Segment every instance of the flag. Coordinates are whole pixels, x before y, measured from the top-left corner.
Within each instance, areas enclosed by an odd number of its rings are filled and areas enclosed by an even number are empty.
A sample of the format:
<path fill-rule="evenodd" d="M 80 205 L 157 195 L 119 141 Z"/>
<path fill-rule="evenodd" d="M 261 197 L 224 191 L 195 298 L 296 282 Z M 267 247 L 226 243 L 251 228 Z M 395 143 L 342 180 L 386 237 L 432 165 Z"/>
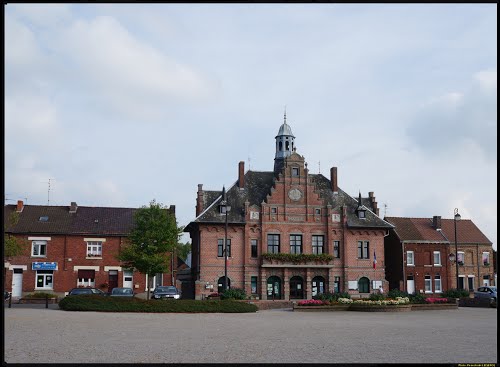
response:
<path fill-rule="evenodd" d="M 374 249 L 373 264 L 373 268 L 376 269 L 376 265 L 377 263 L 375 250 Z"/>

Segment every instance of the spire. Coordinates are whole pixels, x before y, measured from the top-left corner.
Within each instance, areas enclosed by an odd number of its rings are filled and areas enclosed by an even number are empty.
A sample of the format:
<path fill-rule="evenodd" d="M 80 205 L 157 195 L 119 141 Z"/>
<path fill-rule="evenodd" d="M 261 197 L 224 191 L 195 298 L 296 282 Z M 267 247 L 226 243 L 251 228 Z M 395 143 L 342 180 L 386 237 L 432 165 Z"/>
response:
<path fill-rule="evenodd" d="M 284 113 L 284 124 L 286 124 L 286 106 L 285 104 Z"/>
<path fill-rule="evenodd" d="M 361 194 L 359 190 L 359 206 L 362 206 L 361 198 Z"/>
<path fill-rule="evenodd" d="M 223 202 L 226 202 L 227 198 L 226 200 L 226 193 L 225 186 L 223 186 L 222 197 Z"/>

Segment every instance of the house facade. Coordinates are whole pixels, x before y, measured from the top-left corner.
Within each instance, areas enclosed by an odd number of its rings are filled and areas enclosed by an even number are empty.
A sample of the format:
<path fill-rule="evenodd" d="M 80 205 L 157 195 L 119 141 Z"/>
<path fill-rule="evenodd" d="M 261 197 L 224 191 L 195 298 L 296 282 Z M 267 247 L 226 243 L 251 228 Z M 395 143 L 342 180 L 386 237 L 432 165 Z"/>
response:
<path fill-rule="evenodd" d="M 276 137 L 274 171 L 245 171 L 243 162 L 239 162 L 237 181 L 227 190 L 207 191 L 199 183 L 196 204 L 196 217 L 184 230 L 190 233 L 192 244 L 192 269 L 195 282 L 195 299 L 201 299 L 213 292 L 222 291 L 227 267 L 227 283 L 230 288 L 244 288 L 247 294 L 260 299 L 309 299 L 317 293 L 346 291 L 357 297 L 367 296 L 381 286 L 388 291 L 385 275 L 384 239 L 392 225 L 378 217 L 378 208 L 372 191 L 367 198 L 354 198 L 338 187 L 337 167 L 331 167 L 329 179 L 321 174 L 311 174 L 303 157 L 296 152 L 295 137 L 285 119 Z M 224 241 L 227 236 L 227 262 L 225 262 Z M 229 211 L 225 209 L 224 203 L 231 207 Z"/>
<path fill-rule="evenodd" d="M 81 287 L 95 287 L 107 292 L 116 287 L 129 287 L 139 294 L 147 292 L 147 276 L 133 270 L 124 268 L 116 257 L 125 243 L 127 236 L 134 224 L 134 215 L 137 209 L 129 208 L 89 207 L 80 207 L 73 201 L 70 206 L 48 206 L 24 205 L 23 201 L 18 201 L 17 205 L 5 205 L 4 210 L 4 217 L 7 235 L 15 237 L 24 244 L 24 253 L 19 256 L 4 258 L 4 288 L 12 293 L 13 298 L 18 298 L 28 293 L 39 292 L 50 292 L 62 296 L 72 288 Z M 153 286 L 175 284 L 175 269 L 172 263 L 169 274 L 157 274 L 153 280 Z M 170 206 L 169 210 L 175 217 L 175 206 Z M 15 224 L 10 224 L 13 217 Z M 166 255 L 171 260 L 170 253 Z"/>
<path fill-rule="evenodd" d="M 448 289 L 457 288 L 456 273 L 456 263 L 449 260 L 449 255 L 453 253 L 458 261 L 458 288 L 468 290 L 472 292 L 480 286 L 494 284 L 493 250 L 491 242 L 471 220 L 461 219 L 456 222 L 458 257 L 455 252 L 455 224 L 453 219 L 442 219 L 439 215 L 432 218 L 418 218 L 386 217 L 385 220 L 395 226 L 390 232 L 385 241 L 386 270 L 390 288 L 396 288 L 412 293 L 419 292 L 425 294 L 433 294 L 438 295 Z"/>

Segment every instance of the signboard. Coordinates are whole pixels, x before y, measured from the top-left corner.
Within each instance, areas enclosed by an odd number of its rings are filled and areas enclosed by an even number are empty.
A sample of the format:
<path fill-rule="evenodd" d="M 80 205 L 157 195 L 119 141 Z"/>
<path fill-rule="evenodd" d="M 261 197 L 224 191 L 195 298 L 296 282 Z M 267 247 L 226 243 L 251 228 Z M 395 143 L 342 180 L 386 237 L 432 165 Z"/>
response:
<path fill-rule="evenodd" d="M 259 218 L 259 212 L 251 211 L 250 214 L 250 219 L 258 220 Z"/>
<path fill-rule="evenodd" d="M 356 281 L 349 281 L 348 284 L 349 290 L 357 290 L 358 288 L 358 282 Z"/>
<path fill-rule="evenodd" d="M 332 214 L 332 222 L 340 222 L 340 214 Z"/>
<path fill-rule="evenodd" d="M 57 262 L 33 262 L 32 265 L 32 270 L 57 270 Z"/>

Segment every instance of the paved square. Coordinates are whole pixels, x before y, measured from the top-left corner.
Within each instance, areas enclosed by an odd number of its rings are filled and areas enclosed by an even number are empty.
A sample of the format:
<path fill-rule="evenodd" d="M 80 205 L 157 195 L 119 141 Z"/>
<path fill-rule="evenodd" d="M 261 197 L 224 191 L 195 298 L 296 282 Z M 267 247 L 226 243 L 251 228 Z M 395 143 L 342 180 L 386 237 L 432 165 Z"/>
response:
<path fill-rule="evenodd" d="M 5 308 L 5 359 L 7 363 L 91 363 L 102 362 L 125 363 L 211 363 L 215 362 L 250 363 L 260 362 L 283 363 L 497 363 L 497 309 L 475 308 L 461 308 L 457 310 L 417 311 L 400 313 L 356 312 L 349 311 L 335 312 L 300 313 L 289 310 L 269 310 L 248 314 L 159 314 L 72 312 L 41 308 Z"/>

